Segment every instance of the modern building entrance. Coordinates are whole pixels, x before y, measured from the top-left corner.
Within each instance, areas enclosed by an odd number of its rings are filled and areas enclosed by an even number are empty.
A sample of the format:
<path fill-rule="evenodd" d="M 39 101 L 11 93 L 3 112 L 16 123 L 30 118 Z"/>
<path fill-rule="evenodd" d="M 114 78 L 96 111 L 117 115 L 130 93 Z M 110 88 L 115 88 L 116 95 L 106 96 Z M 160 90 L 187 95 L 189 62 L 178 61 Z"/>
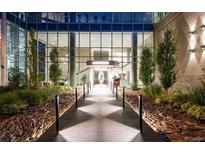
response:
<path fill-rule="evenodd" d="M 59 122 L 60 126 L 59 134 L 56 134 L 56 128 L 54 123 L 37 141 L 48 142 L 54 141 L 59 142 L 131 142 L 129 141 L 138 142 L 145 141 L 160 142 L 164 140 L 155 132 L 143 121 L 143 135 L 139 130 L 139 118 L 137 114 L 127 105 L 125 106 L 125 110 L 123 110 L 121 100 L 116 100 L 115 95 L 113 95 L 111 90 L 106 85 L 102 84 L 96 84 L 89 95 L 86 96 L 85 100 L 80 101 L 76 111 L 75 105 L 71 108 L 61 117 Z"/>

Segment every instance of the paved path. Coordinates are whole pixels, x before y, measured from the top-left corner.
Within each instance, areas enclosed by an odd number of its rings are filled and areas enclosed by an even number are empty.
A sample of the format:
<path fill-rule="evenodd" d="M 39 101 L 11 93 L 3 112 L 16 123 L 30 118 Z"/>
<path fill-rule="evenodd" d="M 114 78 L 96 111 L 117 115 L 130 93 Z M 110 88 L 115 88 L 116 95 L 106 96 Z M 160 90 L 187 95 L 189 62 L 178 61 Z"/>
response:
<path fill-rule="evenodd" d="M 74 106 L 65 113 L 60 119 L 60 130 L 58 135 L 56 135 L 55 130 L 55 124 L 48 129 L 39 139 L 38 141 L 56 141 L 63 142 L 61 141 L 81 142 L 92 141 L 96 142 L 100 141 L 104 142 L 109 141 L 107 142 L 134 141 L 163 141 L 148 125 L 144 123 L 144 128 L 143 126 L 144 131 L 143 135 L 139 132 L 138 127 L 138 116 L 127 104 L 125 110 L 122 109 L 122 105 L 121 101 L 116 101 L 115 96 L 111 92 L 111 91 L 106 88 L 102 86 L 97 86 L 99 87 L 93 89 L 91 93 L 87 96 L 85 100 L 80 102 L 78 110 L 76 110 Z"/>

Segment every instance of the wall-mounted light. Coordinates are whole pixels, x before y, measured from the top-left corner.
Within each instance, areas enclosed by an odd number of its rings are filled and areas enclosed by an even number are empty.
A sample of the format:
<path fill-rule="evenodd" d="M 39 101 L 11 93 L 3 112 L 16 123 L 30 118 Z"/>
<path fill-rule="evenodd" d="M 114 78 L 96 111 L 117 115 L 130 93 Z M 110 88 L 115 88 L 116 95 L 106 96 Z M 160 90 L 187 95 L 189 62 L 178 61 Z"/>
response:
<path fill-rule="evenodd" d="M 202 50 L 205 50 L 205 45 L 202 45 L 200 46 Z"/>
<path fill-rule="evenodd" d="M 196 51 L 193 49 L 188 50 L 189 53 L 194 53 Z"/>
<path fill-rule="evenodd" d="M 205 25 L 202 25 L 201 28 L 203 30 L 205 30 Z"/>
<path fill-rule="evenodd" d="M 195 35 L 193 34 L 197 34 L 197 32 L 195 31 L 191 31 L 187 34 L 190 36 Z"/>

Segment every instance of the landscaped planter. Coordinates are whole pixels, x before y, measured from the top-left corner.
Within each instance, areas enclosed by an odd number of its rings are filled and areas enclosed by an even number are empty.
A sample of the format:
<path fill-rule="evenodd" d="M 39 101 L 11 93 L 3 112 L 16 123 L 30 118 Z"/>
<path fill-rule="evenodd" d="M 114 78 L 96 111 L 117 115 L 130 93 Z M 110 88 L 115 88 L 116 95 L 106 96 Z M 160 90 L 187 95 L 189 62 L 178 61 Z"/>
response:
<path fill-rule="evenodd" d="M 143 118 L 148 125 L 153 128 L 156 132 L 160 133 L 164 133 L 171 141 L 205 141 L 205 124 L 201 123 L 193 118 L 188 116 L 184 113 L 171 110 L 166 105 L 153 103 L 150 99 L 143 97 Z M 126 97 L 125 99 L 127 103 L 134 111 L 138 113 L 137 96 L 139 94 L 138 92 L 134 92 L 130 89 L 126 89 Z M 118 94 L 122 95 L 122 90 L 120 90 Z"/>
<path fill-rule="evenodd" d="M 41 104 L 37 106 L 30 107 L 25 110 L 21 113 L 10 117 L 4 120 L 0 123 L 0 141 L 34 141 L 40 137 L 55 121 L 55 101 L 53 98 L 51 101 Z M 72 106 L 75 102 L 75 97 L 74 93 L 70 92 L 72 93 L 67 93 L 60 95 L 60 101 L 59 112 L 60 116 Z"/>

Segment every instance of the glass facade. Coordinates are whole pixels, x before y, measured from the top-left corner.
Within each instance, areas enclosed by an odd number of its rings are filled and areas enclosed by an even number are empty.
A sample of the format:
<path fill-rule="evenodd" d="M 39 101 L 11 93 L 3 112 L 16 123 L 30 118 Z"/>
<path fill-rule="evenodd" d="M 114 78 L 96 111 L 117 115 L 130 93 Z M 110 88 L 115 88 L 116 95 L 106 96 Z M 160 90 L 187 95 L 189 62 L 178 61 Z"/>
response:
<path fill-rule="evenodd" d="M 43 50 L 45 53 L 45 64 L 44 75 L 45 81 L 49 81 L 50 53 L 54 47 L 58 47 L 60 62 L 60 66 L 62 70 L 62 80 L 69 80 L 70 76 L 69 74 L 70 64 L 70 57 L 75 59 L 76 84 L 80 84 L 82 75 L 85 74 L 90 77 L 90 82 L 94 84 L 94 77 L 95 69 L 103 69 L 110 76 L 110 81 L 114 75 L 120 76 L 120 75 L 124 74 L 129 84 L 131 84 L 131 68 L 132 60 L 131 62 L 132 50 L 135 49 L 139 53 L 138 55 L 139 57 L 143 47 L 146 45 L 153 48 L 153 32 L 143 32 L 135 33 L 138 39 L 136 44 L 138 45 L 133 47 L 133 40 L 132 38 L 134 34 L 131 32 L 61 32 L 44 32 L 40 31 L 42 32 L 37 32 L 37 38 L 39 46 L 39 51 L 43 43 Z M 94 61 L 108 61 L 112 60 L 116 61 L 120 64 L 115 67 L 109 68 L 103 67 L 105 68 L 92 68 L 86 65 L 86 62 L 91 60 Z M 73 57 L 70 53 L 72 50 L 76 53 Z M 71 34 L 75 36 L 71 44 Z M 138 77 L 138 83 L 141 84 L 141 83 Z M 70 46 L 74 42 L 74 46 Z"/>
<path fill-rule="evenodd" d="M 23 29 L 19 26 L 14 23 L 8 21 L 6 27 L 6 48 L 6 66 L 7 78 L 8 76 L 9 70 L 12 68 L 18 68 L 20 71 L 25 72 L 26 68 L 26 54 L 25 56 L 26 50 L 26 40 L 25 33 L 26 33 L 24 29 Z"/>
<path fill-rule="evenodd" d="M 38 72 L 42 79 L 47 82 L 49 81 L 50 53 L 54 47 L 59 51 L 60 67 L 62 70 L 62 74 L 61 79 L 68 82 L 75 81 L 75 85 L 80 84 L 82 75 L 86 74 L 93 86 L 97 83 L 96 78 L 102 70 L 106 77 L 106 84 L 111 85 L 111 81 L 114 76 L 125 77 L 129 86 L 133 81 L 132 65 L 136 65 L 139 69 L 139 58 L 143 47 L 146 45 L 153 48 L 153 25 L 155 14 L 148 12 L 75 12 L 51 12 L 31 13 L 6 13 L 6 65 L 7 75 L 10 67 L 16 67 L 23 71 L 26 71 L 26 52 L 28 44 L 29 29 L 32 27 L 36 29 L 36 37 L 38 57 Z M 87 65 L 87 61 L 115 61 L 119 65 L 111 66 L 92 67 Z M 137 83 L 141 85 L 138 75 L 138 68 L 136 71 Z M 133 57 L 137 58 L 138 61 L 133 62 Z"/>

